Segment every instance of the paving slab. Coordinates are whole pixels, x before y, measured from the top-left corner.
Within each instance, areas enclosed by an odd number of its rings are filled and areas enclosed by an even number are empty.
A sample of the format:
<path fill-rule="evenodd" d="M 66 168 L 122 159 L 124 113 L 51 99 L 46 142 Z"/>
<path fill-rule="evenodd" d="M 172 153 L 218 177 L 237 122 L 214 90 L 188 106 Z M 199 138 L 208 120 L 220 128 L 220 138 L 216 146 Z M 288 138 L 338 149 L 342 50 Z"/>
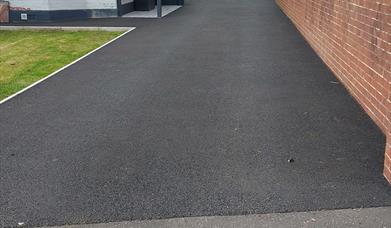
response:
<path fill-rule="evenodd" d="M 153 10 L 147 11 L 134 11 L 126 14 L 121 17 L 130 18 L 158 18 L 157 13 L 157 8 L 156 6 Z M 177 5 L 163 5 L 162 8 L 162 17 L 164 17 L 177 10 L 181 8 L 183 6 Z"/>
<path fill-rule="evenodd" d="M 385 137 L 349 94 L 317 56 L 272 0 L 259 1 L 255 0 L 189 0 L 183 8 L 160 20 L 145 20 L 128 18 L 59 23 L 69 25 L 138 27 L 137 29 L 35 87 L 2 104 L 0 108 L 0 226 L 13 226 L 20 222 L 33 226 L 95 223 L 199 216 L 240 215 L 350 208 L 391 206 L 391 188 L 382 175 Z"/>

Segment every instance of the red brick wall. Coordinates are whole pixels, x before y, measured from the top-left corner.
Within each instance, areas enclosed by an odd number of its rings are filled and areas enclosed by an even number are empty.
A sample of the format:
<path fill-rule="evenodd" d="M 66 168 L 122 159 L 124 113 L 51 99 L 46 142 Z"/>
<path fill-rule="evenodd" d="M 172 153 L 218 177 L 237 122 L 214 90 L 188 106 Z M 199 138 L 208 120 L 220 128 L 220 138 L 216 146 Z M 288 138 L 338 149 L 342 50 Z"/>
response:
<path fill-rule="evenodd" d="M 391 143 L 389 138 L 388 140 L 386 149 L 385 158 L 385 163 L 384 174 L 387 180 L 391 183 Z"/>
<path fill-rule="evenodd" d="M 317 53 L 330 68 L 387 136 L 384 175 L 391 184 L 391 57 L 391 0 L 275 0 L 285 13 L 293 22 Z"/>
<path fill-rule="evenodd" d="M 9 8 L 8 3 L 0 2 L 0 23 L 8 23 L 9 21 Z"/>

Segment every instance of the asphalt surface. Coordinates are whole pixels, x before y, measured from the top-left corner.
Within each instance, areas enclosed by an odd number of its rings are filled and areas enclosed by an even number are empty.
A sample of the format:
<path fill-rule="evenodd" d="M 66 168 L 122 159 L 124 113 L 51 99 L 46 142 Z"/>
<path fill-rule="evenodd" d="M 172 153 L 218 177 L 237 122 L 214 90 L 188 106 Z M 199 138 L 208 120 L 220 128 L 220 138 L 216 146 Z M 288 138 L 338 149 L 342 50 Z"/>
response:
<path fill-rule="evenodd" d="M 185 7 L 161 20 L 108 19 L 79 22 L 88 25 L 137 26 L 135 30 L 86 59 L 0 106 L 0 226 L 15 226 L 19 221 L 31 225 L 56 225 L 215 215 L 235 215 L 328 209 L 391 206 L 391 189 L 382 175 L 385 138 L 380 131 L 341 85 L 332 82 L 338 81 L 312 50 L 272 0 L 196 0 L 188 0 Z"/>

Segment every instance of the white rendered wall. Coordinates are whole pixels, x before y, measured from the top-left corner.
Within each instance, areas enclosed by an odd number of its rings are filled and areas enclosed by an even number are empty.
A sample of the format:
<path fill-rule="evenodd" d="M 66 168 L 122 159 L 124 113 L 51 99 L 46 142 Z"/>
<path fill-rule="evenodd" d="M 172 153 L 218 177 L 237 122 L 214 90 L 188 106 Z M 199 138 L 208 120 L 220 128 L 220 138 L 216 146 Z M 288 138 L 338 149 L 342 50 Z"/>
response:
<path fill-rule="evenodd" d="M 68 10 L 89 9 L 117 9 L 117 0 L 8 0 L 11 7 L 16 9 L 37 10 Z"/>
<path fill-rule="evenodd" d="M 49 10 L 49 5 L 48 0 L 7 0 L 11 3 L 10 4 L 11 9 L 16 9 L 21 10 L 25 9 L 26 10 Z"/>
<path fill-rule="evenodd" d="M 68 10 L 87 9 L 116 9 L 117 7 L 117 1 L 115 0 L 47 0 L 49 1 L 49 5 L 51 10 Z"/>

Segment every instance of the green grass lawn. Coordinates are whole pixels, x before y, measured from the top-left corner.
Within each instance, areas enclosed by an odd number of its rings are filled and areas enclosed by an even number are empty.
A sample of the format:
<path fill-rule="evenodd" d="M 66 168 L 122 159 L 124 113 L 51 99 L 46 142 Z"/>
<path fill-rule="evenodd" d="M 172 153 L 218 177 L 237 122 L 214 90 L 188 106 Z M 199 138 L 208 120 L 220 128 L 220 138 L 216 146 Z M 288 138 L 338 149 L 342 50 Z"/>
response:
<path fill-rule="evenodd" d="M 18 31 L 0 31 L 0 100 L 1 100 L 35 82 L 85 54 L 117 36 L 122 32 L 86 31 L 79 31 L 75 32 L 69 31 L 50 31 L 46 30 L 40 31 L 34 31 L 20 30 Z"/>

